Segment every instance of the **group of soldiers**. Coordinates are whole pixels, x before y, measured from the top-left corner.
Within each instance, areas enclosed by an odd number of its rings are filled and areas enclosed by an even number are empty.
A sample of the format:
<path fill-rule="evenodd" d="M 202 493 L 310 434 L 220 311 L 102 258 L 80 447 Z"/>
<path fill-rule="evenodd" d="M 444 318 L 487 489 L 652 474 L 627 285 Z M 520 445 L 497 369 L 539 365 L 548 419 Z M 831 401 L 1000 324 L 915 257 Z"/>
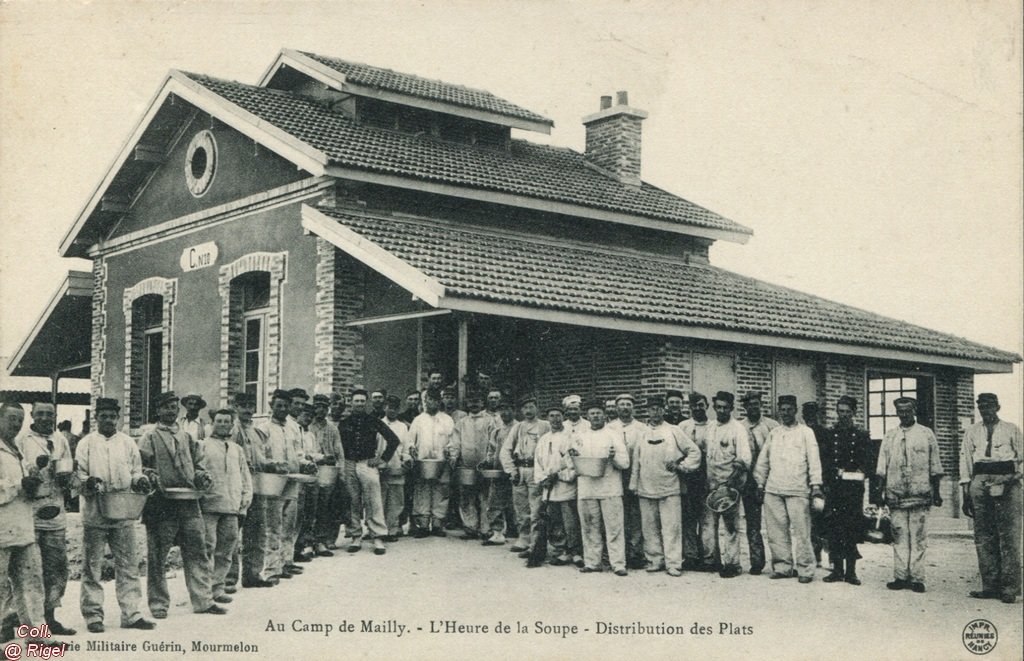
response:
<path fill-rule="evenodd" d="M 739 523 L 744 518 L 750 575 L 766 569 L 763 516 L 771 558 L 769 577 L 811 583 L 824 545 L 832 567 L 824 581 L 860 585 L 856 569 L 863 532 L 865 487 L 874 503 L 889 508 L 893 532 L 894 578 L 886 587 L 923 592 L 928 508 L 941 505 L 942 470 L 934 432 L 916 420 L 916 401 L 905 396 L 894 401 L 900 424 L 886 432 L 876 459 L 867 433 L 853 424 L 858 402 L 849 395 L 837 399 L 834 427 L 820 426 L 818 403 L 805 403 L 798 420 L 796 397 L 784 394 L 776 400 L 777 421 L 763 414 L 761 392 L 742 396 L 743 418 L 734 418 L 735 395 L 721 390 L 712 397 L 672 390 L 643 402 L 647 420 L 638 421 L 632 394 L 585 402 L 576 394 L 541 410 L 535 397 L 522 397 L 515 408 L 501 390 L 476 381 L 459 408 L 457 390 L 432 371 L 427 388 L 399 397 L 357 387 L 347 397 L 309 394 L 300 388 L 272 392 L 268 419 L 255 423 L 256 397 L 243 392 L 202 420 L 203 397 L 165 392 L 155 399 L 156 419 L 135 439 L 120 430 L 120 406 L 115 399 L 99 398 L 95 405 L 96 430 L 81 438 L 73 455 L 64 435 L 54 432 L 54 406 L 35 403 L 30 428 L 19 435 L 25 413 L 19 403 L 0 403 L 0 613 L 5 614 L 3 639 L 12 638 L 15 623 L 47 623 L 53 635 L 75 634 L 55 618 L 68 578 L 64 497 L 80 493 L 83 530 L 81 611 L 89 632 L 104 631 L 102 575 L 106 548 L 112 553 L 121 627 L 151 629 L 156 625 L 142 616 L 134 520 L 105 517 L 100 495 L 127 491 L 148 495 L 141 517 L 146 530 L 148 609 L 154 619 L 166 619 L 170 604 L 165 568 L 171 546 L 179 546 L 191 606 L 195 613 L 224 614 L 237 588 L 269 588 L 303 573 L 301 563 L 333 555 L 341 538 L 348 553 L 360 552 L 366 540 L 378 556 L 400 537 L 446 536 L 446 527 L 488 546 L 505 546 L 525 559 L 577 567 L 583 573 L 637 569 L 679 576 L 684 570 L 714 572 L 726 579 L 742 574 Z M 969 596 L 1014 602 L 1020 591 L 1021 431 L 999 418 L 997 396 L 985 392 L 977 398 L 982 420 L 965 431 L 960 464 L 964 514 L 973 517 L 983 588 Z M 289 492 L 275 495 L 260 488 L 262 473 L 311 477 L 322 472 L 336 479 L 298 481 Z M 173 497 L 179 491 L 200 492 L 191 500 Z"/>

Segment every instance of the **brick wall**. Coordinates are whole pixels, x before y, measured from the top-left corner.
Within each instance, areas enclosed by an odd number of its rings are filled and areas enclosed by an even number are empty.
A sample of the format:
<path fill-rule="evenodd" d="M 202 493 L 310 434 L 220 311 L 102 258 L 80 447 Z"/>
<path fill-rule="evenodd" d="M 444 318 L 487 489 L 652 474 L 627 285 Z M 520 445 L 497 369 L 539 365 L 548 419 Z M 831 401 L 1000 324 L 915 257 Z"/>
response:
<path fill-rule="evenodd" d="M 668 388 L 677 389 L 687 393 L 691 390 L 692 354 L 690 347 L 682 340 L 674 338 L 666 338 L 655 336 L 646 336 L 641 346 L 640 365 L 640 388 L 637 394 L 641 399 L 640 404 L 651 396 L 663 396 Z"/>
<path fill-rule="evenodd" d="M 92 270 L 93 280 L 92 303 L 90 387 L 92 403 L 91 411 L 95 411 L 95 404 L 98 397 L 104 396 L 104 375 L 106 359 L 105 355 L 106 341 L 106 326 L 107 263 L 100 257 L 93 260 Z"/>
<path fill-rule="evenodd" d="M 736 363 L 736 409 L 742 416 L 743 410 L 740 398 L 748 392 L 754 390 L 762 392 L 762 414 L 769 417 L 773 417 L 775 398 L 774 394 L 773 361 L 771 350 L 754 347 L 738 349 Z M 710 397 L 714 393 L 705 393 Z"/>
<path fill-rule="evenodd" d="M 363 380 L 363 360 L 364 356 L 362 330 L 358 327 L 344 327 L 345 322 L 362 316 L 366 278 L 366 267 L 347 255 L 334 249 L 333 304 L 320 306 L 318 297 L 318 314 L 321 309 L 326 316 L 327 310 L 333 310 L 333 359 L 329 384 L 323 384 L 318 378 L 317 385 L 328 385 L 331 390 L 344 392 Z M 318 355 L 322 336 L 318 331 L 317 339 Z M 328 252 L 325 248 L 323 255 L 326 259 Z M 326 335 L 322 339 L 326 346 Z M 326 334 L 326 325 L 322 328 Z"/>
<path fill-rule="evenodd" d="M 589 161 L 628 183 L 639 184 L 641 171 L 641 118 L 628 114 L 617 114 L 586 124 L 586 155 Z"/>

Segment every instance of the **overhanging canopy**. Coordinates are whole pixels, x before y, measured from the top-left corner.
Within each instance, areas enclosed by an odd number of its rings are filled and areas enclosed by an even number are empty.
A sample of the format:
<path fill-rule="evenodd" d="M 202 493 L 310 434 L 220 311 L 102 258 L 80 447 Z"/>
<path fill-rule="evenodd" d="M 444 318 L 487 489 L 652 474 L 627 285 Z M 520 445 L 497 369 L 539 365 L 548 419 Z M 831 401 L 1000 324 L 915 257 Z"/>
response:
<path fill-rule="evenodd" d="M 62 378 L 90 378 L 89 362 L 91 354 L 92 290 L 92 277 L 90 273 L 81 271 L 70 271 L 50 300 L 45 310 L 8 364 L 7 369 L 12 376 L 40 376 L 51 377 L 58 372 Z"/>
<path fill-rule="evenodd" d="M 528 236 L 505 229 L 437 219 L 372 214 L 359 210 L 302 206 L 302 226 L 409 291 L 430 307 L 645 333 L 965 368 L 981 373 L 1007 372 L 1022 358 L 1016 354 L 750 278 L 708 265 L 671 257 L 570 240 Z"/>

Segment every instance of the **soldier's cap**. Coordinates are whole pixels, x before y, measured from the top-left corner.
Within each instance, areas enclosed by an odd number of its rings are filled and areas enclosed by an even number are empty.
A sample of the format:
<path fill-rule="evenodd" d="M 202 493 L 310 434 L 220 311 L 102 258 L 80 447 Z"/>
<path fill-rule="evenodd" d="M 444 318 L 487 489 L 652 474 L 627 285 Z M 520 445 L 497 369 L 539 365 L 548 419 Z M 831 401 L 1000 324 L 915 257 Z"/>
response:
<path fill-rule="evenodd" d="M 535 395 L 531 394 L 527 394 L 519 397 L 518 403 L 520 407 L 524 406 L 530 403 L 536 403 L 537 399 Z"/>
<path fill-rule="evenodd" d="M 760 391 L 754 390 L 749 391 L 742 397 L 741 402 L 746 403 L 750 401 L 761 401 L 763 397 L 763 393 Z"/>
<path fill-rule="evenodd" d="M 562 403 L 562 407 L 568 407 L 575 404 L 582 405 L 582 398 L 578 395 L 574 394 L 570 394 L 563 398 Z"/>
<path fill-rule="evenodd" d="M 419 390 L 415 389 L 409 389 L 406 394 L 406 398 L 413 396 L 419 397 L 421 393 L 420 392 Z"/>
<path fill-rule="evenodd" d="M 781 406 L 787 404 L 793 405 L 794 407 L 797 406 L 797 400 L 796 396 L 792 395 L 780 395 L 777 400 L 778 405 Z"/>
<path fill-rule="evenodd" d="M 452 385 L 446 385 L 442 390 L 442 395 L 457 396 L 458 390 L 456 386 Z"/>
<path fill-rule="evenodd" d="M 387 395 L 385 399 L 385 407 L 400 408 L 401 404 L 401 399 L 394 395 Z"/>
<path fill-rule="evenodd" d="M 665 402 L 663 397 L 657 396 L 652 396 L 646 400 L 646 404 L 647 408 L 654 407 L 664 408 Z"/>
<path fill-rule="evenodd" d="M 554 404 L 549 406 L 545 409 L 545 413 L 549 415 L 552 411 L 556 411 L 559 413 L 564 415 L 564 410 L 562 406 L 558 404 Z"/>
<path fill-rule="evenodd" d="M 977 404 L 990 404 L 999 405 L 999 401 L 997 395 L 993 393 L 980 393 L 977 397 Z"/>
<path fill-rule="evenodd" d="M 733 393 L 726 391 L 719 391 L 714 395 L 714 400 L 726 402 L 731 405 L 734 404 L 735 397 L 734 397 Z"/>
<path fill-rule="evenodd" d="M 298 399 L 309 400 L 309 396 L 306 390 L 299 388 L 294 388 L 289 391 L 290 398 L 294 400 L 294 399 Z"/>
<path fill-rule="evenodd" d="M 814 401 L 810 401 L 803 403 L 801 408 L 802 412 L 806 413 L 810 412 L 814 413 L 818 413 L 820 410 L 818 403 Z"/>
<path fill-rule="evenodd" d="M 439 389 L 433 388 L 428 388 L 425 392 L 425 398 L 437 400 L 441 400 L 441 393 Z"/>
<path fill-rule="evenodd" d="M 386 397 L 387 395 L 387 391 L 382 389 L 377 389 L 379 390 L 374 390 L 370 392 L 370 396 L 379 395 Z"/>
<path fill-rule="evenodd" d="M 707 402 L 707 397 L 703 394 L 696 391 L 692 391 L 688 397 L 688 401 L 690 405 L 695 405 L 701 401 Z"/>
<path fill-rule="evenodd" d="M 608 407 L 614 408 L 616 404 L 616 400 L 614 399 L 608 399 L 603 402 L 602 408 L 610 408 Z"/>
<path fill-rule="evenodd" d="M 505 397 L 503 397 L 498 405 L 498 409 L 513 409 L 513 404 L 511 400 Z"/>
<path fill-rule="evenodd" d="M 674 397 L 679 397 L 677 398 L 684 399 L 684 395 L 681 390 L 673 389 L 668 389 L 665 394 L 666 399 Z"/>
<path fill-rule="evenodd" d="M 894 400 L 894 406 L 903 405 L 912 405 L 916 409 L 917 405 L 917 401 L 915 398 L 907 397 L 901 397 Z"/>
<path fill-rule="evenodd" d="M 479 390 L 473 389 L 467 391 L 465 397 L 465 402 L 474 401 L 483 401 L 483 394 Z"/>
<path fill-rule="evenodd" d="M 114 398 L 100 397 L 96 400 L 94 411 L 97 413 L 101 411 L 109 411 L 111 410 L 119 413 L 120 409 L 118 401 Z"/>
<path fill-rule="evenodd" d="M 605 407 L 610 405 L 614 405 L 614 400 L 608 400 L 602 403 L 602 401 L 598 399 L 593 399 L 588 401 L 586 405 L 585 410 L 589 412 L 590 410 L 597 409 L 601 410 L 603 412 Z"/>
<path fill-rule="evenodd" d="M 271 401 L 278 399 L 282 399 L 286 401 L 290 402 L 292 398 L 291 392 L 287 390 L 281 389 L 275 389 L 271 396 Z"/>
<path fill-rule="evenodd" d="M 256 396 L 245 392 L 236 392 L 233 396 L 232 400 L 235 405 L 240 406 L 256 406 Z"/>
<path fill-rule="evenodd" d="M 314 403 L 304 402 L 302 405 L 302 412 L 313 413 L 315 409 Z"/>
<path fill-rule="evenodd" d="M 615 404 L 622 400 L 627 400 L 632 403 L 636 402 L 635 401 L 633 395 L 629 393 L 623 393 L 616 396 L 615 400 Z"/>
<path fill-rule="evenodd" d="M 198 404 L 201 409 L 206 407 L 207 403 L 202 397 L 202 396 L 196 393 L 189 393 L 180 399 L 180 403 L 183 405 L 191 401 L 198 401 Z"/>
<path fill-rule="evenodd" d="M 156 399 L 156 406 L 160 407 L 172 401 L 176 402 L 180 401 L 177 395 L 172 391 L 167 391 L 160 394 Z"/>
<path fill-rule="evenodd" d="M 314 405 L 321 404 L 329 406 L 331 401 L 329 396 L 325 394 L 315 394 L 312 399 L 312 402 Z"/>
<path fill-rule="evenodd" d="M 364 388 L 358 387 L 353 389 L 350 393 L 350 397 L 355 397 L 360 395 L 364 397 L 368 397 L 368 391 Z"/>
<path fill-rule="evenodd" d="M 844 404 L 850 407 L 854 410 L 856 410 L 858 405 L 857 399 L 850 395 L 842 395 L 837 401 L 837 405 Z"/>

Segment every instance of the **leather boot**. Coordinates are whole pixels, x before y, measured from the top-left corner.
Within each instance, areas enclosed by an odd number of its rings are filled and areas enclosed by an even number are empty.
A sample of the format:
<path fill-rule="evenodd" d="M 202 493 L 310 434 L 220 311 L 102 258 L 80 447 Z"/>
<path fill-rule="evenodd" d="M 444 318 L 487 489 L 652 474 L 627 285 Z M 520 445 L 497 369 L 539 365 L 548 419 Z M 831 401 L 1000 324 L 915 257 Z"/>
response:
<path fill-rule="evenodd" d="M 823 578 L 823 582 L 829 583 L 840 582 L 844 580 L 843 559 L 832 559 L 832 570 L 830 574 Z"/>
<path fill-rule="evenodd" d="M 66 627 L 56 620 L 54 614 L 54 609 L 49 609 L 45 611 L 45 621 L 50 627 L 51 632 L 53 635 L 64 636 L 71 636 L 76 634 L 76 630 Z"/>
<path fill-rule="evenodd" d="M 856 559 L 848 559 L 845 574 L 845 582 L 852 585 L 861 585 L 861 581 L 856 574 Z"/>

